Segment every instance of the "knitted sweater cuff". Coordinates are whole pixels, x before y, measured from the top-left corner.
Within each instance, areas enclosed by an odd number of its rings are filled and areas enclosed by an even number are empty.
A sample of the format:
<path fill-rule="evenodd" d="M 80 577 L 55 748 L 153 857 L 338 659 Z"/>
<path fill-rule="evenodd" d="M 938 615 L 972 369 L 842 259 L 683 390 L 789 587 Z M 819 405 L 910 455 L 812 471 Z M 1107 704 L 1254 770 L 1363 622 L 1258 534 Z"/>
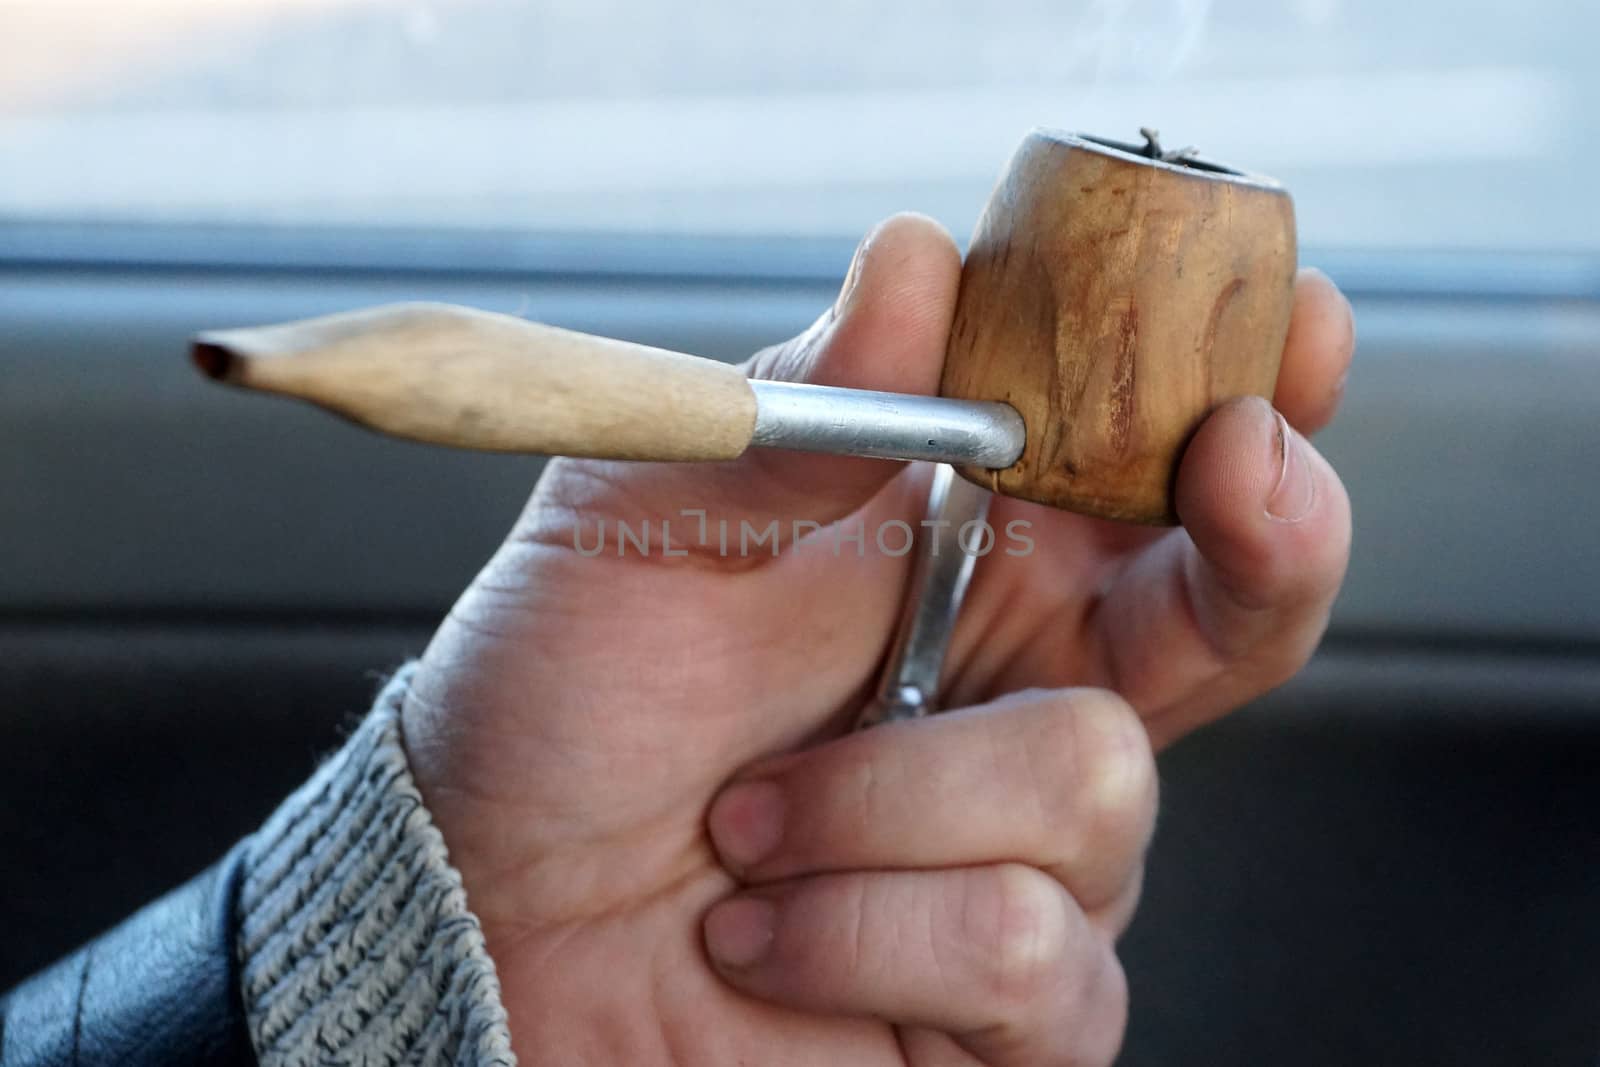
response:
<path fill-rule="evenodd" d="M 386 686 L 371 713 L 343 748 L 279 809 L 247 844 L 237 915 L 242 997 L 257 1055 L 267 1067 L 302 1065 L 450 1063 L 479 1067 L 515 1064 L 495 970 L 462 885 L 410 773 L 400 736 L 399 711 L 411 670 L 408 666 Z"/>

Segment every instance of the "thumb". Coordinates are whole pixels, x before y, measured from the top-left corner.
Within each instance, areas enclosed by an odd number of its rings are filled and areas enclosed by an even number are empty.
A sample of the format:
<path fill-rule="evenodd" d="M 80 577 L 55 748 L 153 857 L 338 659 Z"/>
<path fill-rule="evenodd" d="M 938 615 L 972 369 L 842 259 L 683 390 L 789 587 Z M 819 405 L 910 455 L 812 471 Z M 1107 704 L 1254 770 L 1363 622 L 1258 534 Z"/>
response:
<path fill-rule="evenodd" d="M 751 378 L 920 394 L 936 393 L 960 280 L 960 255 L 948 232 L 926 216 L 901 213 L 876 226 L 860 243 L 835 304 L 800 336 L 757 353 L 743 367 Z M 794 518 L 826 525 L 853 513 L 880 491 L 904 466 L 902 462 L 753 448 L 734 462 L 714 464 L 602 464 L 595 461 L 559 461 L 544 501 L 559 503 L 567 513 L 672 516 L 687 508 L 703 509 L 713 518 L 765 528 L 774 518 L 785 535 Z"/>
<path fill-rule="evenodd" d="M 758 353 L 744 367 L 751 378 L 919 394 L 936 394 L 958 291 L 961 262 L 956 246 L 942 226 L 924 215 L 899 214 L 878 225 L 860 242 L 835 304 L 808 330 L 790 341 Z M 755 449 L 715 477 L 741 481 L 739 493 L 748 508 L 772 515 L 795 515 L 826 522 L 848 515 L 874 495 L 904 466 L 900 462 Z"/>

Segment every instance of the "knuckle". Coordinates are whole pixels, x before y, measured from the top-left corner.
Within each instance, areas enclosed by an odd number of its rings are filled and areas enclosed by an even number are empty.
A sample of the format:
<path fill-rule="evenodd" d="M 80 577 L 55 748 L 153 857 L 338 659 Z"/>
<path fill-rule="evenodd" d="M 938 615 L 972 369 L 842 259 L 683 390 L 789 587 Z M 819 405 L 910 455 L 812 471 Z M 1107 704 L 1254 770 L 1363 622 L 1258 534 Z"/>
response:
<path fill-rule="evenodd" d="M 830 314 L 825 312 L 799 334 L 785 341 L 760 349 L 746 361 L 743 368 L 747 377 L 756 380 L 785 381 L 803 381 L 813 357 L 817 341 L 830 318 Z"/>
<path fill-rule="evenodd" d="M 1070 1013 L 1076 1024 L 1074 1028 L 1077 1044 L 1072 1062 L 1083 1067 L 1111 1067 L 1119 1057 L 1125 1034 L 1128 1015 L 1128 992 L 1125 972 L 1114 954 L 1105 951 L 1100 954 L 1101 961 L 1086 978 L 1078 995 L 1076 1010 Z"/>
<path fill-rule="evenodd" d="M 1130 861 L 1148 844 L 1154 825 L 1160 787 L 1151 742 L 1142 720 L 1126 701 L 1109 690 L 1085 689 L 1053 694 L 1039 703 L 1036 724 L 1024 737 L 1019 762 L 1028 772 L 1039 830 L 1053 858 L 1051 873 L 1099 871 Z M 1101 901 L 1094 899 L 1084 901 L 1091 906 Z"/>
<path fill-rule="evenodd" d="M 1054 1034 L 1040 1039 L 1039 1033 L 1028 1037 L 1019 1032 L 1016 1036 L 1019 1042 L 1053 1050 L 1047 1061 L 1069 1067 L 1111 1067 L 1119 1057 L 1125 1035 L 1128 1016 L 1128 993 L 1126 975 L 1116 955 L 1103 942 L 1097 941 L 1077 959 L 1051 1012 L 1041 1023 L 1041 1028 Z M 1034 1056 L 1028 1062 L 1039 1062 L 1040 1057 Z"/>
<path fill-rule="evenodd" d="M 981 994 L 993 1005 L 1001 1025 L 1025 1016 L 1059 984 L 1064 962 L 1071 948 L 1069 926 L 1059 886 L 1041 871 L 1019 864 L 1005 864 L 973 871 L 965 901 L 963 934 L 976 953 Z"/>
<path fill-rule="evenodd" d="M 1154 818 L 1158 789 L 1153 750 L 1142 720 L 1124 700 L 1109 692 L 1093 690 L 1093 699 L 1084 700 L 1070 719 L 1074 732 L 1078 774 L 1073 776 L 1080 818 L 1085 828 L 1084 848 L 1099 848 L 1132 835 L 1143 841 Z"/>
<path fill-rule="evenodd" d="M 786 341 L 759 349 L 745 362 L 744 369 L 748 378 L 761 380 L 781 379 L 784 367 L 792 358 L 793 341 Z"/>
<path fill-rule="evenodd" d="M 1269 643 L 1259 658 L 1259 675 L 1264 688 L 1275 688 L 1287 682 L 1300 672 L 1311 659 L 1320 643 L 1329 622 L 1330 612 L 1325 609 L 1298 626 L 1291 628 L 1279 639 Z"/>

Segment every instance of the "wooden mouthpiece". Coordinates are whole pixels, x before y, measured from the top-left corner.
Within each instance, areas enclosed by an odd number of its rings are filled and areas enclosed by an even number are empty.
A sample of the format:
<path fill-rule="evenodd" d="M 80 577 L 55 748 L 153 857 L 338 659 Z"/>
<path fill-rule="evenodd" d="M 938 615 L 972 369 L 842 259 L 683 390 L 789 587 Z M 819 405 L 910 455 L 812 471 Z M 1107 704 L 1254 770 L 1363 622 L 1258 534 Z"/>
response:
<path fill-rule="evenodd" d="M 1001 471 L 962 469 L 963 476 L 1004 494 L 1102 517 L 1158 524 L 1176 523 L 1172 485 L 1183 448 L 1205 416 L 1226 399 L 1249 394 L 1272 397 L 1292 306 L 1297 244 L 1292 203 L 1284 188 L 1183 154 L 1163 155 L 1153 141 L 1143 148 L 1049 131 L 1034 131 L 1018 149 L 979 221 L 965 264 L 940 390 L 947 397 L 1004 401 L 1017 408 L 1027 427 L 1027 445 L 1016 465 Z"/>
<path fill-rule="evenodd" d="M 733 459 L 748 448 L 756 419 L 756 395 L 739 369 L 718 362 L 452 305 L 419 303 L 386 306 L 281 325 L 201 333 L 190 350 L 196 366 L 211 378 L 241 387 L 306 399 L 367 427 L 413 440 L 479 450 L 670 461 Z"/>

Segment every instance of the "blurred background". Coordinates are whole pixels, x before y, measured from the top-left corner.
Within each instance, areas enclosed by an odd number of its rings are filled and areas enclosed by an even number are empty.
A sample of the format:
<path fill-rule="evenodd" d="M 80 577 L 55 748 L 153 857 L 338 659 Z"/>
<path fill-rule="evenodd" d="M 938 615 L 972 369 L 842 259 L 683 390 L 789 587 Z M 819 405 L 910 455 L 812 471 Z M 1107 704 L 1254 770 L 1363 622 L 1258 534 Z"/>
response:
<path fill-rule="evenodd" d="M 1040 124 L 1132 135 L 1142 125 L 1164 127 L 1170 141 L 1280 177 L 1298 193 L 1305 239 L 1313 245 L 1370 248 L 1590 249 L 1600 237 L 1600 221 L 1585 205 L 1599 153 L 1589 117 L 1600 104 L 1600 73 L 1591 57 L 1600 11 L 1583 0 L 1540 1 L 1516 16 L 1499 0 L 1014 0 L 990 4 L 912 0 L 665 4 L 617 0 L 5 0 L 0 33 L 0 210 L 20 218 L 402 226 L 852 236 L 890 210 L 921 209 L 965 235 L 1019 132 Z"/>
<path fill-rule="evenodd" d="M 1060 0 L 653 4 L 642 0 L 0 0 L 0 922 L 0 986 L 8 985 L 212 861 L 298 782 L 370 698 L 377 674 L 410 656 L 516 515 L 539 469 L 538 460 L 443 453 L 366 435 L 317 413 L 209 388 L 186 368 L 183 338 L 196 329 L 273 321 L 399 299 L 445 299 L 732 360 L 799 330 L 831 300 L 859 234 L 890 211 L 923 210 L 964 238 L 1021 134 L 1039 124 L 1136 141 L 1138 128 L 1288 184 L 1296 198 L 1305 262 L 1326 268 L 1355 299 L 1362 336 L 1343 418 L 1320 442 L 1351 486 L 1357 525 L 1353 568 L 1324 649 L 1300 680 L 1163 756 L 1165 802 L 1144 911 L 1124 945 L 1135 998 L 1125 1063 L 1594 1064 L 1600 1055 L 1600 545 L 1600 218 L 1591 201 L 1600 149 L 1600 8 L 1585 0 Z"/>

